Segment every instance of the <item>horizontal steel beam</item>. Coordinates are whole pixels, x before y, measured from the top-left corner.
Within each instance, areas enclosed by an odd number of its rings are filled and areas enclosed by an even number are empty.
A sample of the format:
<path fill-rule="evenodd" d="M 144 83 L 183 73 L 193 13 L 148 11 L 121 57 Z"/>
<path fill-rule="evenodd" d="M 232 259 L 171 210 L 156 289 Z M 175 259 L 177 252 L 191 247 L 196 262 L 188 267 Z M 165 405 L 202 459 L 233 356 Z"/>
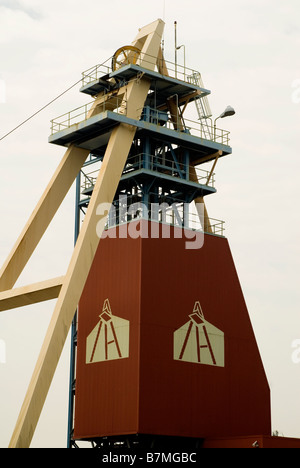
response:
<path fill-rule="evenodd" d="M 0 312 L 6 311 L 25 306 L 58 298 L 61 289 L 64 277 L 57 277 L 59 278 L 52 279 L 22 287 L 16 288 L 8 291 L 0 292 Z"/>

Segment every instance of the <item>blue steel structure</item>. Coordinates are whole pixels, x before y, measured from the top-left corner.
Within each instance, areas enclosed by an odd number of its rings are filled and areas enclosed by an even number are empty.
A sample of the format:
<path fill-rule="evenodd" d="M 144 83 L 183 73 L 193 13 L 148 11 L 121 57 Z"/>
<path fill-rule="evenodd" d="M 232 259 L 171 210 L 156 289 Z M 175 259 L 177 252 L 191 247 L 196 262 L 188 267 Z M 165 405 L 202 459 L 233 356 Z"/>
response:
<path fill-rule="evenodd" d="M 89 104 L 52 121 L 52 134 L 48 140 L 52 143 L 64 146 L 71 144 L 90 150 L 90 155 L 76 180 L 75 242 L 78 235 L 82 217 L 88 204 L 110 135 L 116 125 L 121 123 L 133 126 L 136 130 L 135 137 L 113 202 L 114 208 L 108 216 L 107 227 L 129 222 L 134 218 L 145 218 L 160 222 L 165 222 L 186 228 L 203 230 L 213 235 L 223 235 L 223 223 L 199 218 L 197 212 L 192 214 L 192 203 L 216 192 L 212 170 L 201 170 L 201 164 L 213 162 L 213 169 L 218 158 L 230 154 L 229 133 L 215 128 L 209 116 L 199 114 L 195 123 L 185 118 L 188 105 L 194 102 L 193 110 L 197 110 L 210 93 L 195 80 L 195 72 L 185 68 L 180 74 L 177 65 L 173 76 L 167 75 L 150 71 L 139 66 L 138 62 L 124 65 L 115 70 L 98 66 L 84 73 L 81 92 L 93 97 L 103 94 L 103 102 L 95 116 L 89 117 Z M 140 120 L 129 119 L 126 114 L 126 96 L 117 94 L 130 80 L 139 80 L 141 76 L 146 76 L 151 82 L 150 91 Z M 77 317 L 75 313 L 71 333 L 70 386 L 69 397 L 68 444 L 69 449 L 77 444 L 73 439 L 74 395 L 76 391 L 76 372 L 75 368 L 76 354 Z M 172 206 L 172 210 L 162 209 L 163 206 Z M 194 224 L 192 215 L 199 222 Z"/>

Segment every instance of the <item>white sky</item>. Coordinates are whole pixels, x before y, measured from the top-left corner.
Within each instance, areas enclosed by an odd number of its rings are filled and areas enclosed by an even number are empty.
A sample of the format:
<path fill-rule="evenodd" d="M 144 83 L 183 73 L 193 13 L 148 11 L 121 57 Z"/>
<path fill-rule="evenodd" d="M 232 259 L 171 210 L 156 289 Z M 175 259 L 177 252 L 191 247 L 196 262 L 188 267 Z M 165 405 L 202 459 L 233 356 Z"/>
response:
<path fill-rule="evenodd" d="M 78 80 L 84 70 L 111 57 L 118 47 L 132 42 L 139 28 L 160 17 L 165 20 L 165 51 L 167 60 L 174 61 L 174 20 L 178 21 L 178 44 L 185 44 L 187 66 L 200 71 L 206 87 L 212 91 L 210 103 L 214 116 L 218 116 L 229 103 L 236 109 L 236 116 L 219 122 L 219 126 L 230 130 L 233 155 L 220 161 L 216 169 L 217 194 L 207 200 L 209 215 L 226 221 L 226 230 L 272 393 L 272 427 L 287 436 L 300 438 L 300 365 L 292 361 L 292 343 L 300 337 L 299 245 L 300 223 L 299 219 L 300 169 L 298 142 L 300 117 L 300 5 L 298 0 L 217 0 L 210 2 L 166 0 L 139 1 L 135 0 L 102 2 L 95 0 L 0 0 L 0 137 Z M 79 86 L 0 143 L 1 200 L 0 211 L 1 228 L 0 263 L 4 261 L 46 186 L 64 152 L 63 148 L 48 144 L 51 119 L 89 101 L 79 90 Z M 0 339 L 6 343 L 6 364 L 0 364 L 0 448 L 8 445 L 55 303 L 51 302 L 0 314 Z M 74 194 L 72 190 L 17 284 L 21 285 L 65 274 L 72 251 L 74 220 Z M 69 345 L 68 341 L 33 440 L 32 447 L 66 447 L 69 360 Z M 183 64 L 183 49 L 177 54 Z"/>

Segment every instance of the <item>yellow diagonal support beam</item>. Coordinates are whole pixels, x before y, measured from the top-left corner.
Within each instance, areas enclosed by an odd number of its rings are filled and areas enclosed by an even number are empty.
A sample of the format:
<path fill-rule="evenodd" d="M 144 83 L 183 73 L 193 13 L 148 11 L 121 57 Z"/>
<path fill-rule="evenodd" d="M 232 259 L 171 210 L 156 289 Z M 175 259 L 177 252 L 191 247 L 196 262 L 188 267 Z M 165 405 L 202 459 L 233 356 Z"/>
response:
<path fill-rule="evenodd" d="M 61 277 L 21 287 L 6 291 L 0 293 L 0 312 L 6 311 L 54 299 L 58 297 L 63 283 L 64 277 Z"/>
<path fill-rule="evenodd" d="M 22 232 L 0 272 L 0 291 L 5 291 L 10 289 L 14 286 L 16 282 L 42 237 L 74 181 L 86 159 L 88 157 L 89 151 L 72 146 L 66 152 L 50 182 Z"/>
<path fill-rule="evenodd" d="M 135 133 L 135 128 L 121 123 L 112 132 L 93 193 L 60 293 L 28 390 L 9 446 L 13 448 L 29 447 L 54 374 L 77 306 L 79 301 L 103 231 L 105 226 L 106 218 L 105 214 L 98 216 L 100 206 L 111 206 Z M 164 22 L 158 20 L 140 31 L 138 36 L 141 44 L 141 53 L 143 57 L 150 55 L 155 61 L 142 65 L 154 71 L 162 37 Z M 127 116 L 139 119 L 150 87 L 150 83 L 147 79 L 143 78 L 129 83 L 127 93 Z"/>
<path fill-rule="evenodd" d="M 0 271 L 0 291 L 10 290 L 15 284 L 31 256 L 44 234 L 57 211 L 69 190 L 88 156 L 90 151 L 71 145 L 67 150 L 48 185 L 9 255 Z M 91 116 L 98 112 L 97 106 L 102 97 L 98 97 L 93 104 L 89 114 Z"/>

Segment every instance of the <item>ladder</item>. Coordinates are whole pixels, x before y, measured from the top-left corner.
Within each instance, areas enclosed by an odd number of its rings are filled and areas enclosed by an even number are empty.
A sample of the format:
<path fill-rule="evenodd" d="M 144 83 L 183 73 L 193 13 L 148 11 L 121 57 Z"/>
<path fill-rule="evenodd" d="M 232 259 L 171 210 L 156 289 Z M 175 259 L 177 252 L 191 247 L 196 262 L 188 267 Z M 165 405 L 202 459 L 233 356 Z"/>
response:
<path fill-rule="evenodd" d="M 198 114 L 198 116 L 201 126 L 203 134 L 205 139 L 212 140 L 213 138 L 212 130 L 211 126 L 208 121 L 212 114 L 208 100 L 208 96 L 199 96 L 199 98 L 195 100 L 195 103 Z M 200 72 L 195 72 L 187 77 L 188 81 L 189 82 L 201 88 L 204 88 L 204 86 Z"/>

